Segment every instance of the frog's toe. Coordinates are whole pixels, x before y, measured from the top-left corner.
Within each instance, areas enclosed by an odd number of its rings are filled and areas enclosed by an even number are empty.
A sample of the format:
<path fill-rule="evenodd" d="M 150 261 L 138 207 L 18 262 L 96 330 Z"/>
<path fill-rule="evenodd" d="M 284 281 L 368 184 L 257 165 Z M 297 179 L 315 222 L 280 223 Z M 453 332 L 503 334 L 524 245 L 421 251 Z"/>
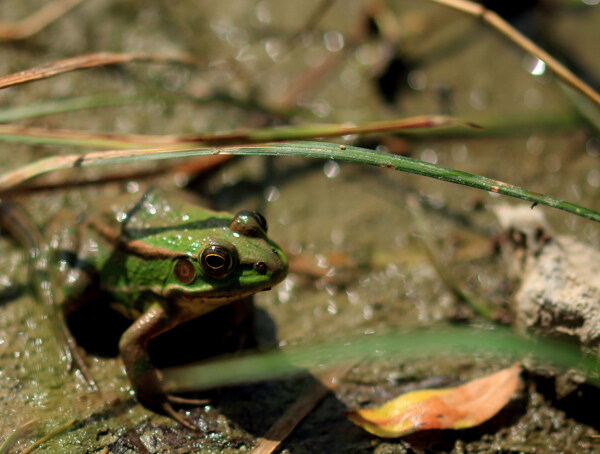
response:
<path fill-rule="evenodd" d="M 209 399 L 198 399 L 188 398 L 172 395 L 168 394 L 170 395 L 166 395 L 166 399 L 173 404 L 194 406 L 205 405 L 211 402 Z"/>
<path fill-rule="evenodd" d="M 162 409 L 166 414 L 168 416 L 181 424 L 187 428 L 194 431 L 199 431 L 199 428 L 195 426 L 186 420 L 181 414 L 174 410 L 170 403 L 165 401 L 161 405 Z"/>

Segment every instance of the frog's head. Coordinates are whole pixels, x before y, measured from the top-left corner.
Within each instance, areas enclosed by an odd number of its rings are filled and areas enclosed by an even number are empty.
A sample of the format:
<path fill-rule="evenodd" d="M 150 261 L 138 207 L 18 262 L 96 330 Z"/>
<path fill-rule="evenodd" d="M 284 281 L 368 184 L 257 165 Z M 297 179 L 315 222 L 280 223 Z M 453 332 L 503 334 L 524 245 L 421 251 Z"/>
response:
<path fill-rule="evenodd" d="M 264 217 L 258 213 L 249 211 L 241 211 L 232 218 L 223 219 L 222 226 L 217 225 L 200 229 L 199 249 L 195 248 L 193 252 L 173 259 L 169 274 L 164 286 L 163 295 L 180 307 L 200 302 L 205 303 L 205 310 L 210 310 L 208 306 L 217 306 L 263 290 L 267 290 L 284 279 L 288 270 L 288 261 L 281 248 L 267 237 L 267 223 Z"/>

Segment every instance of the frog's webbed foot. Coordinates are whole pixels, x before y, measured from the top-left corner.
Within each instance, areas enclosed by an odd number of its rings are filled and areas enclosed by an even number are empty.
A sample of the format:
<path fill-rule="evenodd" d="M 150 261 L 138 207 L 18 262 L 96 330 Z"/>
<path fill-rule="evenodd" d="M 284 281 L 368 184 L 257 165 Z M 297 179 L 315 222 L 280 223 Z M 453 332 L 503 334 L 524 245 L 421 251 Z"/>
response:
<path fill-rule="evenodd" d="M 190 403 L 197 405 L 199 401 L 193 401 L 163 393 L 160 372 L 153 366 L 147 347 L 147 342 L 154 337 L 178 324 L 179 320 L 168 315 L 160 305 L 154 305 L 126 330 L 122 336 L 119 345 L 120 350 L 126 370 L 128 376 L 136 393 L 138 401 L 148 408 L 161 411 L 190 430 L 199 430 L 173 408 L 172 404 L 181 404 Z"/>
<path fill-rule="evenodd" d="M 167 394 L 166 397 L 167 401 L 173 404 L 181 405 L 198 406 L 205 405 L 211 402 L 209 399 L 198 399 L 188 398 Z"/>
<path fill-rule="evenodd" d="M 177 412 L 167 400 L 166 400 L 162 402 L 161 401 L 160 406 L 164 413 L 171 418 L 184 426 L 189 429 L 195 431 L 199 431 L 199 427 L 195 426 L 186 420 L 181 414 Z"/>

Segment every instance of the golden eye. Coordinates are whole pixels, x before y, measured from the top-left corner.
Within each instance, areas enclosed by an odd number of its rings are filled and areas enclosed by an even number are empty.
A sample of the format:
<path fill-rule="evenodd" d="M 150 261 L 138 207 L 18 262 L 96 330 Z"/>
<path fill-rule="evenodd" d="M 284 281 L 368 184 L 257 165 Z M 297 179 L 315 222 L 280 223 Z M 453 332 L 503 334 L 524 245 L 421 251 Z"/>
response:
<path fill-rule="evenodd" d="M 210 245 L 201 253 L 200 262 L 205 272 L 210 276 L 217 278 L 222 278 L 228 275 L 233 269 L 235 261 L 235 254 L 227 248 L 219 245 Z"/>
<path fill-rule="evenodd" d="M 181 258 L 176 261 L 174 268 L 174 274 L 177 280 L 186 285 L 191 284 L 195 280 L 196 272 L 193 263 L 189 259 L 185 258 Z"/>

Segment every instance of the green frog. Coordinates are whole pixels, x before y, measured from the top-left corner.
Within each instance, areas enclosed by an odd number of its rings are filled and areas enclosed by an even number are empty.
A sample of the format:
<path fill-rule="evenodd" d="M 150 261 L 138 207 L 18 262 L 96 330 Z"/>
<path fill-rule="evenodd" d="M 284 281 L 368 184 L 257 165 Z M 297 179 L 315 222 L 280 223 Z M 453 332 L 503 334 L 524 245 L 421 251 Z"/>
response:
<path fill-rule="evenodd" d="M 154 366 L 148 350 L 148 342 L 153 338 L 183 323 L 207 313 L 219 307 L 260 291 L 267 290 L 284 279 L 288 270 L 288 262 L 281 248 L 267 237 L 267 223 L 263 216 L 253 211 L 241 211 L 234 215 L 210 211 L 188 201 L 180 194 L 155 188 L 140 195 L 127 194 L 124 198 L 103 202 L 103 209 L 89 211 L 73 220 L 57 215 L 38 239 L 34 233 L 24 234 L 21 228 L 22 243 L 28 243 L 42 298 L 52 303 L 52 307 L 61 308 L 59 315 L 63 319 L 86 304 L 100 301 L 108 295 L 110 306 L 134 322 L 120 337 L 119 350 L 129 379 L 139 401 L 151 409 L 162 411 L 184 425 L 193 428 L 171 405 L 184 399 L 164 393 L 162 388 L 160 371 Z M 65 340 L 71 351 L 76 352 L 74 341 L 65 323 L 61 323 Z M 85 367 L 79 358 L 76 365 Z"/>

